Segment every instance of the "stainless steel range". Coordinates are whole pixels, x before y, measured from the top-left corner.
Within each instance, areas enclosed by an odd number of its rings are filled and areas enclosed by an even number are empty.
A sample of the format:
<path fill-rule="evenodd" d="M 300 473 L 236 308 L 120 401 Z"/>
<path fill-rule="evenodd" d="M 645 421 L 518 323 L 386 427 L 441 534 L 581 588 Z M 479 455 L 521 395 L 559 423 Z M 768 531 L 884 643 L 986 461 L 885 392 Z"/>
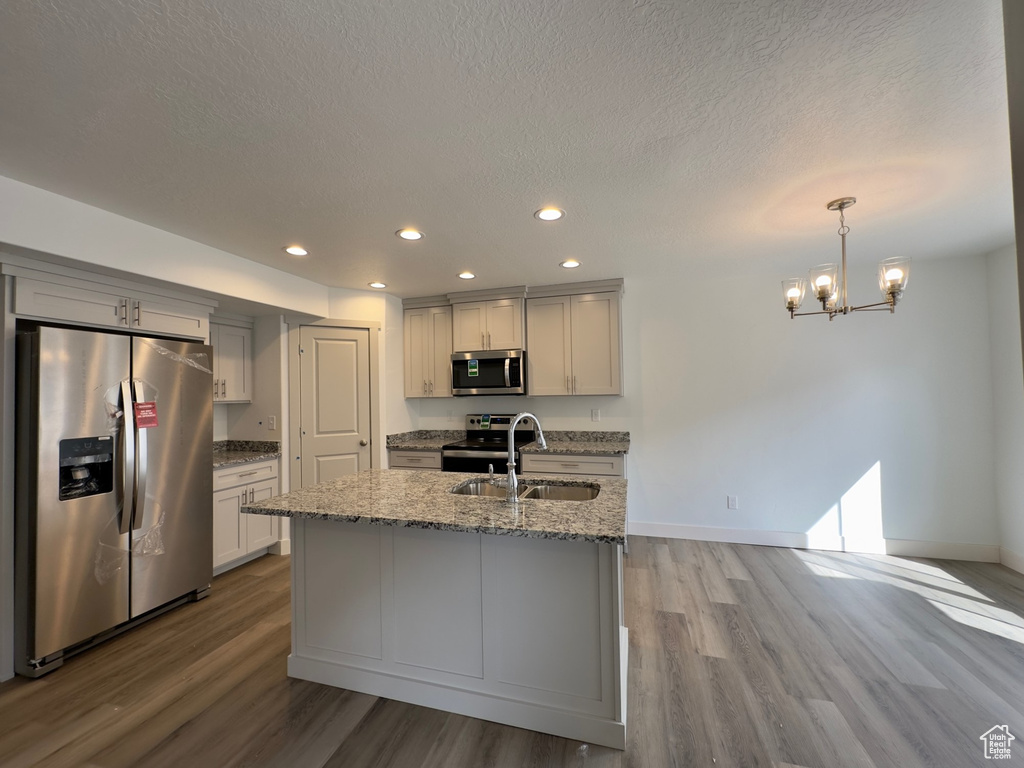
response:
<path fill-rule="evenodd" d="M 491 464 L 495 473 L 505 474 L 507 470 L 508 448 L 508 428 L 517 414 L 467 414 L 466 419 L 466 439 L 442 446 L 442 470 L 454 472 L 487 472 Z M 525 418 L 516 427 L 514 439 L 516 465 L 521 466 L 518 447 L 533 442 L 536 438 L 534 419 Z"/>

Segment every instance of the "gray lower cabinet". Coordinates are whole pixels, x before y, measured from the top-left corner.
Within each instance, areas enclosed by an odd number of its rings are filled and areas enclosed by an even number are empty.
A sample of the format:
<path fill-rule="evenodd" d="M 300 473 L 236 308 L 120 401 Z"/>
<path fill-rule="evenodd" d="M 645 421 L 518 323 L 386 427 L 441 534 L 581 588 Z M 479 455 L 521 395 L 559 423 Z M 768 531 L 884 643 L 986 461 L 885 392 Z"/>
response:
<path fill-rule="evenodd" d="M 215 470 L 214 475 L 213 531 L 213 567 L 221 571 L 228 570 L 228 565 L 236 561 L 241 564 L 247 556 L 265 549 L 279 540 L 279 518 L 270 516 L 242 514 L 240 510 L 242 506 L 270 498 L 278 494 L 278 462 L 274 460 Z"/>
<path fill-rule="evenodd" d="M 441 470 L 441 451 L 413 451 L 391 450 L 389 454 L 389 468 L 397 469 Z"/>
<path fill-rule="evenodd" d="M 625 457 L 619 454 L 615 455 L 544 454 L 523 453 L 521 457 L 522 471 L 524 475 L 536 476 L 551 475 L 576 475 L 624 477 L 625 467 Z"/>

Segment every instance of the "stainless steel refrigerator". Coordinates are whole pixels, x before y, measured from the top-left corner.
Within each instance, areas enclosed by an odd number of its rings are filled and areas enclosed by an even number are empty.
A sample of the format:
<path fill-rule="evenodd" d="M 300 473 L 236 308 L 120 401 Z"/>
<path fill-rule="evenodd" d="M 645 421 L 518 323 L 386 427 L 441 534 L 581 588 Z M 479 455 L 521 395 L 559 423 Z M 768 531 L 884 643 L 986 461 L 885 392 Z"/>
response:
<path fill-rule="evenodd" d="M 16 453 L 16 668 L 20 674 L 37 677 L 58 667 L 67 656 L 180 602 L 205 596 L 212 578 L 212 349 L 199 343 L 34 325 L 19 327 L 17 340 Z"/>

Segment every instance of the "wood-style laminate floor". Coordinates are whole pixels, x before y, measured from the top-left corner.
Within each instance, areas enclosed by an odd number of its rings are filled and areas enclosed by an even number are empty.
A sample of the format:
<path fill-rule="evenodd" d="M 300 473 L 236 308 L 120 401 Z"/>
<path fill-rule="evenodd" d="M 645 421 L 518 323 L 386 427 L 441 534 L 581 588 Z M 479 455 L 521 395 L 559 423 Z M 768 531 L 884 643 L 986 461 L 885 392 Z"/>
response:
<path fill-rule="evenodd" d="M 0 766 L 200 767 L 247 766 L 442 767 L 596 766 L 622 768 L 673 766 L 926 766 L 930 768 L 987 765 L 980 736 L 992 726 L 1005 724 L 1022 739 L 1008 765 L 1024 763 L 1024 577 L 1001 566 L 632 537 L 625 570 L 626 618 L 630 631 L 628 748 L 625 753 L 287 678 L 285 661 L 290 644 L 288 558 L 266 557 L 217 578 L 211 598 L 176 610 L 69 661 L 63 668 L 37 681 L 18 679 L 0 685 Z"/>

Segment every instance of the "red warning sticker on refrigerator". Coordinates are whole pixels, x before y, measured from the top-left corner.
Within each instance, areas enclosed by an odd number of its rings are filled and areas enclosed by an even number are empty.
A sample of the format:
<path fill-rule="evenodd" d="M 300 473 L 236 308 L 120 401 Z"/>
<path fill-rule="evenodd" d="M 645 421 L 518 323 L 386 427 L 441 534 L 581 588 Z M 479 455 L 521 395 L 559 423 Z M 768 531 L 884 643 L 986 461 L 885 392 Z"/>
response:
<path fill-rule="evenodd" d="M 134 403 L 134 413 L 137 428 L 141 429 L 146 428 L 153 428 L 158 426 L 158 422 L 157 409 L 155 401 L 148 401 Z"/>

